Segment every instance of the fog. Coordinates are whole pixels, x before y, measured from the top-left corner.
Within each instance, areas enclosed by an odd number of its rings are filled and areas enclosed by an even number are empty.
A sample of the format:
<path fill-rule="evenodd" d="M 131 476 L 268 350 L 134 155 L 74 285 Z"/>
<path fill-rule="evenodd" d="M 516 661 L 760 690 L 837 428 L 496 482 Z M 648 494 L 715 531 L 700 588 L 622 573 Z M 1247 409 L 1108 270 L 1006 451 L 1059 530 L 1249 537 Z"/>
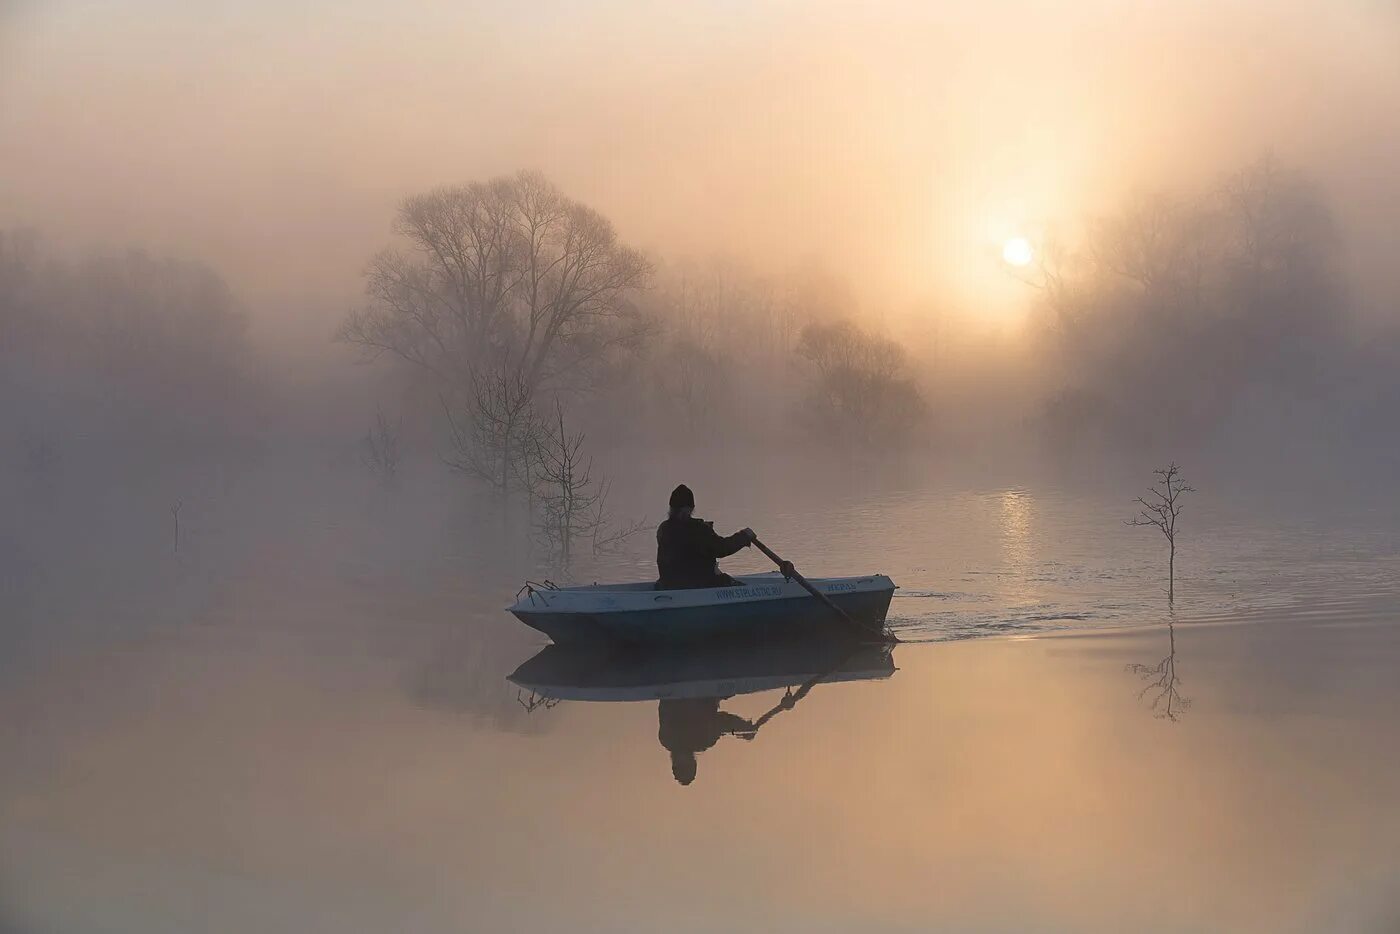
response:
<path fill-rule="evenodd" d="M 948 2 L 465 3 L 370 0 L 0 0 L 0 814 L 0 928 L 5 931 L 636 930 L 1110 930 L 1131 916 L 1158 930 L 1394 930 L 1397 610 L 1400 605 L 1400 174 L 1400 9 L 1393 0 L 1123 0 Z M 584 653 L 541 680 L 506 681 L 549 631 L 502 609 L 559 584 L 656 580 L 658 525 L 679 482 L 721 533 L 748 527 L 813 578 L 854 575 L 887 628 L 877 667 L 830 668 L 823 649 Z M 740 608 L 793 585 L 719 588 L 704 626 L 748 625 Z M 740 578 L 786 563 L 747 547 L 722 560 Z M 662 639 L 675 635 L 661 601 L 639 613 Z M 645 584 L 599 600 L 665 601 Z M 803 594 L 769 603 L 806 624 Z"/>
<path fill-rule="evenodd" d="M 778 270 L 814 254 L 841 271 L 869 304 L 904 306 L 926 299 L 979 307 L 1016 301 L 978 254 L 1006 228 L 1024 229 L 1108 210 L 1126 191 L 1198 183 L 1271 151 L 1328 187 L 1376 286 L 1396 281 L 1371 241 L 1383 236 L 1398 201 L 1385 185 L 1388 153 L 1400 139 L 1393 4 L 1349 3 L 1323 14 L 1303 3 L 1053 4 L 904 5 L 860 15 L 839 4 L 726 4 L 642 11 L 626 4 L 553 5 L 528 12 L 487 4 L 123 4 L 60 2 L 8 4 L 4 22 L 3 144 L 6 223 L 40 226 L 57 234 L 180 252 L 216 264 L 250 296 L 347 299 L 366 256 L 382 242 L 391 211 L 403 196 L 426 188 L 533 167 L 613 220 L 630 243 L 668 255 L 730 254 Z"/>
<path fill-rule="evenodd" d="M 529 173 L 558 198 L 586 207 L 639 266 L 608 300 L 607 317 L 629 331 L 571 332 L 542 354 L 528 388 L 531 417 L 563 416 L 602 476 L 635 476 L 692 459 L 794 456 L 806 464 L 874 462 L 906 483 L 963 469 L 1015 481 L 1136 471 L 1173 457 L 1220 469 L 1236 486 L 1278 460 L 1307 476 L 1381 473 L 1392 465 L 1400 271 L 1393 259 L 1400 195 L 1391 164 L 1400 144 L 1400 14 L 1392 4 L 1215 3 L 899 5 L 861 13 L 841 4 L 509 5 L 20 2 L 0 12 L 0 211 L 7 469 L 60 485 L 59 462 L 158 471 L 191 457 L 324 457 L 357 471 L 378 423 L 418 471 L 461 489 L 511 495 L 510 465 L 485 468 L 481 372 L 496 372 L 519 334 L 457 335 L 443 374 L 350 330 L 355 316 L 386 307 L 373 273 L 387 249 L 417 263 L 430 249 L 404 234 L 405 199 Z M 1002 251 L 1019 237 L 1033 259 L 1014 267 Z"/>

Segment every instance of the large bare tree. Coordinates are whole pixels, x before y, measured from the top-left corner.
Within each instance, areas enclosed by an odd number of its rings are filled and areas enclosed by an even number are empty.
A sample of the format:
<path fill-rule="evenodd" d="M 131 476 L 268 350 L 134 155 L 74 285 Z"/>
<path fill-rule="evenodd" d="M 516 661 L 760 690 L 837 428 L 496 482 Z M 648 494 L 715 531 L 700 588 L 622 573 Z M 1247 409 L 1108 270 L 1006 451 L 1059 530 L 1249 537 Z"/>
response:
<path fill-rule="evenodd" d="M 510 477 L 522 441 L 514 426 L 530 423 L 520 412 L 532 406 L 542 389 L 557 393 L 584 390 L 596 384 L 619 355 L 637 348 L 648 334 L 647 322 L 630 301 L 634 292 L 647 285 L 652 267 L 639 251 L 621 244 L 610 222 L 596 211 L 569 198 L 537 172 L 521 172 L 509 177 L 434 190 L 403 201 L 393 228 L 402 243 L 373 257 L 366 274 L 367 304 L 348 315 L 340 336 L 375 356 L 388 353 L 428 373 L 448 407 L 472 422 L 484 418 L 488 425 L 454 426 L 454 439 L 490 440 L 489 449 L 454 459 L 495 482 Z M 509 393 L 481 393 L 482 386 L 509 386 Z M 497 398 L 512 411 L 494 411 Z"/>

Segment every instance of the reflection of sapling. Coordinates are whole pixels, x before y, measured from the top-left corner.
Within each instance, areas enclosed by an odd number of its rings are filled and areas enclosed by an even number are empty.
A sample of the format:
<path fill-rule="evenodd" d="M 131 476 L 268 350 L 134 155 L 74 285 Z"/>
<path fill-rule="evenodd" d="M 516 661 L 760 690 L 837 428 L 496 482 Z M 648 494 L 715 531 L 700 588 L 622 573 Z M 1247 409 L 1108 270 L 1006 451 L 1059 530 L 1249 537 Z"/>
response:
<path fill-rule="evenodd" d="M 1136 663 L 1128 665 L 1128 670 L 1141 678 L 1145 683 L 1138 696 L 1140 700 L 1150 698 L 1150 706 L 1157 718 L 1174 721 L 1179 720 L 1180 712 L 1190 706 L 1190 699 L 1182 696 L 1179 689 L 1181 678 L 1177 675 L 1174 624 L 1168 620 L 1169 653 L 1155 665 Z"/>

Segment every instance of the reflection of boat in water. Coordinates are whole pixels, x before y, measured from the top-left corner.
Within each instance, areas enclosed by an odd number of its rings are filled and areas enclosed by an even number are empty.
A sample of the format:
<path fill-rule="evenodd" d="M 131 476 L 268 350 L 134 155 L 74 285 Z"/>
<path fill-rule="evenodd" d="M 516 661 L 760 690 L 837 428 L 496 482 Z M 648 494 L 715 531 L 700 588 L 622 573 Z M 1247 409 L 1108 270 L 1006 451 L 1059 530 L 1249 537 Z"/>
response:
<path fill-rule="evenodd" d="M 658 741 L 670 753 L 673 777 L 684 786 L 695 779 L 698 754 L 714 746 L 725 734 L 751 741 L 776 715 L 791 709 L 819 684 L 887 679 L 895 672 L 891 645 L 854 642 L 848 639 L 818 639 L 801 642 L 775 641 L 740 646 L 707 645 L 684 649 L 659 647 L 549 646 L 518 667 L 509 680 L 548 704 L 559 701 L 621 702 L 658 701 Z M 784 689 L 784 694 L 772 708 L 752 721 L 720 708 L 720 703 L 735 696 Z"/>
<path fill-rule="evenodd" d="M 799 686 L 818 676 L 821 682 L 856 681 L 889 678 L 895 670 L 889 645 L 822 639 L 800 643 L 772 641 L 750 645 L 706 645 L 680 649 L 625 647 L 616 648 L 550 645 L 518 667 L 509 680 L 544 698 L 578 701 L 634 701 L 724 697 Z"/>
<path fill-rule="evenodd" d="M 769 638 L 839 629 L 839 617 L 821 608 L 817 600 L 800 585 L 775 572 L 737 577 L 738 586 L 658 591 L 653 583 L 601 584 L 573 587 L 527 586 L 508 610 L 524 623 L 548 635 L 556 643 L 615 641 L 639 643 L 690 642 L 719 638 Z M 812 585 L 856 622 L 877 631 L 883 624 L 896 585 L 885 575 L 871 575 L 862 577 L 809 579 Z"/>

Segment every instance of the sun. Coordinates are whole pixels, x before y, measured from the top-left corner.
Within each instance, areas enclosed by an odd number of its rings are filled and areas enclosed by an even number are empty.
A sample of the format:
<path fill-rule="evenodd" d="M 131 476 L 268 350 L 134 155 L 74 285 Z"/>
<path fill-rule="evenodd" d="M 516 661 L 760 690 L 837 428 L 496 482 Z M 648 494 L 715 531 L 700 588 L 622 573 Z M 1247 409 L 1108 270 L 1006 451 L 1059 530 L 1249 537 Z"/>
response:
<path fill-rule="evenodd" d="M 1005 241 L 1002 252 L 1002 257 L 1007 264 L 1017 267 L 1023 267 L 1029 265 L 1034 257 L 1034 251 L 1029 241 L 1023 237 L 1014 237 Z"/>

